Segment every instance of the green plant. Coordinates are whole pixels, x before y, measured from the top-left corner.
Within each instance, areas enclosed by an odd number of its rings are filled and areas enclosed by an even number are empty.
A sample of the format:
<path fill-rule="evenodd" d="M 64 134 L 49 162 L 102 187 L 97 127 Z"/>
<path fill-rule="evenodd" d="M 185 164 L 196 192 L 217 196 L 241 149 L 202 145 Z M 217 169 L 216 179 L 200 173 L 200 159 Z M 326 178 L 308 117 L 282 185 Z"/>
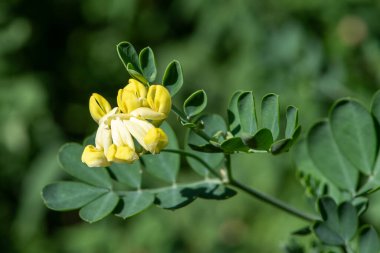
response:
<path fill-rule="evenodd" d="M 297 143 L 294 153 L 299 176 L 307 191 L 318 207 L 315 214 L 306 213 L 244 184 L 234 178 L 231 157 L 237 153 L 278 155 L 288 151 L 295 145 L 302 129 L 298 122 L 298 109 L 293 106 L 287 106 L 284 130 L 280 126 L 281 119 L 278 95 L 272 93 L 264 96 L 258 109 L 252 91 L 235 91 L 227 107 L 227 123 L 221 115 L 203 113 L 207 105 L 207 96 L 204 90 L 197 90 L 185 100 L 181 109 L 172 104 L 171 109 L 176 115 L 179 123 L 187 129 L 184 140 L 184 148 L 180 148 L 175 132 L 165 120 L 168 115 L 157 108 L 167 108 L 171 101 L 159 97 L 158 93 L 151 92 L 156 99 L 150 99 L 150 90 L 158 87 L 167 91 L 173 99 L 184 83 L 180 62 L 176 61 L 169 63 L 162 78 L 162 86 L 156 84 L 157 71 L 153 51 L 148 47 L 137 53 L 132 44 L 124 42 L 117 44 L 117 52 L 132 79 L 131 83 L 148 92 L 148 96 L 134 93 L 130 96 L 119 95 L 128 87 L 118 93 L 118 108 L 114 109 L 100 98 L 90 101 L 90 110 L 93 117 L 99 124 L 99 131 L 85 140 L 83 145 L 72 143 L 63 146 L 58 154 L 60 166 L 78 181 L 64 181 L 47 185 L 42 192 L 42 197 L 49 208 L 60 211 L 79 209 L 79 215 L 84 221 L 97 222 L 112 213 L 125 219 L 143 211 L 152 205 L 171 210 L 186 206 L 197 198 L 223 200 L 234 196 L 238 189 L 277 208 L 306 221 L 309 225 L 294 234 L 302 235 L 312 234 L 321 252 L 328 249 L 346 252 L 378 252 L 380 248 L 379 238 L 373 227 L 361 224 L 359 217 L 367 210 L 368 196 L 380 187 L 380 164 L 377 160 L 378 152 L 377 134 L 380 117 L 380 93 L 375 94 L 370 111 L 353 99 L 340 99 L 333 107 L 328 118 L 314 125 L 305 139 Z M 198 180 L 182 182 L 178 180 L 181 164 L 181 157 L 185 157 L 188 164 L 198 175 Z M 127 123 L 133 118 L 139 121 L 140 127 L 148 126 L 149 130 L 139 131 L 139 127 L 131 129 Z M 103 134 L 108 134 L 114 149 L 111 153 L 107 141 L 98 142 Z M 115 130 L 112 120 L 124 120 L 126 125 Z M 136 98 L 137 102 L 130 108 L 122 108 L 121 104 Z M 153 142 L 147 139 L 151 129 L 159 129 L 159 134 L 154 135 Z M 301 247 L 287 247 L 287 252 L 300 252 Z M 128 147 L 128 157 L 122 152 L 117 156 L 118 149 Z M 133 142 L 125 140 L 121 136 L 126 133 L 133 138 Z M 92 164 L 93 155 L 101 162 Z M 93 150 L 86 153 L 87 148 L 95 143 Z M 147 174 L 152 175 L 158 181 L 148 178 Z M 97 117 L 93 112 L 99 109 L 100 113 Z M 98 168 L 90 168 L 85 164 L 93 165 Z"/>

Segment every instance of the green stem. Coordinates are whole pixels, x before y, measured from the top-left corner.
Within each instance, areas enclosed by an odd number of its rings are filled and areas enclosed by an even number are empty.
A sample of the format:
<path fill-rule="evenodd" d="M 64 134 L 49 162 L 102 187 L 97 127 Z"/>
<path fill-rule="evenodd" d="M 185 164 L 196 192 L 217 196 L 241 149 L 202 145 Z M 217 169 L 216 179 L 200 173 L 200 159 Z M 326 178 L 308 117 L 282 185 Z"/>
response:
<path fill-rule="evenodd" d="M 223 180 L 223 177 L 217 173 L 214 169 L 199 157 L 198 156 L 191 153 L 183 150 L 171 149 L 163 149 L 165 150 L 161 150 L 161 152 L 175 153 L 187 156 L 192 158 L 196 160 L 202 164 L 202 165 L 206 167 L 208 171 L 212 173 L 213 175 L 222 180 Z"/>
<path fill-rule="evenodd" d="M 318 217 L 316 217 L 310 214 L 307 214 L 273 197 L 265 194 L 255 189 L 249 187 L 232 178 L 230 178 L 229 184 L 247 193 L 252 196 L 273 206 L 301 219 L 312 222 L 318 219 Z"/>

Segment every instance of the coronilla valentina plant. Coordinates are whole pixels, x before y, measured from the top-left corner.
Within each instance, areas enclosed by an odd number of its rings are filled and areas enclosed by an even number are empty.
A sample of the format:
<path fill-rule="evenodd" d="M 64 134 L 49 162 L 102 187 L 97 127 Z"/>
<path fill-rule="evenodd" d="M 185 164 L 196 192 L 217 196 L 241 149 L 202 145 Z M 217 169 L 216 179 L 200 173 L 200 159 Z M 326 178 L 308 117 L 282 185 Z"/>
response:
<path fill-rule="evenodd" d="M 138 53 L 130 42 L 122 42 L 117 45 L 117 53 L 130 76 L 129 83 L 115 92 L 117 106 L 113 107 L 103 96 L 93 92 L 89 101 L 89 112 L 98 126 L 97 132 L 87 138 L 83 144 L 73 143 L 66 144 L 59 150 L 58 159 L 61 166 L 75 180 L 52 183 L 43 188 L 42 197 L 48 208 L 59 211 L 79 209 L 79 217 L 88 222 L 97 222 L 112 213 L 124 219 L 142 212 L 153 204 L 161 208 L 172 210 L 186 206 L 198 198 L 218 200 L 228 199 L 241 191 L 305 221 L 306 226 L 293 233 L 296 237 L 308 235 L 313 252 L 345 252 L 378 253 L 380 249 L 380 241 L 375 228 L 362 222 L 359 217 L 366 212 L 369 201 L 368 197 L 380 188 L 380 166 L 378 138 L 380 121 L 380 93 L 375 94 L 370 111 L 354 99 L 341 99 L 333 106 L 328 118 L 315 124 L 304 139 L 297 143 L 301 130 L 298 120 L 298 109 L 293 106 L 287 106 L 285 118 L 280 115 L 279 97 L 275 94 L 268 94 L 262 98 L 259 111 L 252 91 L 235 91 L 226 107 L 227 123 L 221 115 L 203 113 L 207 105 L 207 96 L 204 90 L 197 90 L 182 102 L 182 109 L 172 105 L 172 100 L 184 83 L 181 66 L 178 61 L 172 61 L 167 67 L 160 83 L 156 82 L 157 70 L 153 52 L 148 46 Z M 288 151 L 295 145 L 295 149 L 294 155 L 299 179 L 306 189 L 306 195 L 316 204 L 315 212 L 310 214 L 290 206 L 286 203 L 235 180 L 230 158 L 237 153 L 278 155 Z M 181 167 L 180 156 L 185 157 L 188 164 L 199 176 L 197 181 L 178 183 L 177 178 Z M 183 148 L 179 147 L 176 134 L 166 120 L 171 111 L 177 117 L 179 125 L 186 128 Z M 167 183 L 167 186 L 156 188 L 142 187 L 143 173 L 147 173 Z M 296 239 L 285 248 L 286 252 L 308 252 Z M 285 122 L 285 129 L 281 132 L 280 121 Z"/>

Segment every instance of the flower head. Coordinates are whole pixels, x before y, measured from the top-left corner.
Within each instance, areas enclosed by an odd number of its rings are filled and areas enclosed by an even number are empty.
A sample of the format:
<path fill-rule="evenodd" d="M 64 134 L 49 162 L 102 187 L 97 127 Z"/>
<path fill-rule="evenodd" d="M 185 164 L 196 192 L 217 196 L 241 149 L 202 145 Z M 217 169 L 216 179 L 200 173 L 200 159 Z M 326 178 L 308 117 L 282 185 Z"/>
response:
<path fill-rule="evenodd" d="M 118 91 L 117 100 L 118 107 L 112 108 L 106 99 L 100 95 L 95 93 L 90 97 L 89 107 L 91 116 L 99 125 L 96 135 L 95 142 L 95 146 L 91 145 L 86 146 L 82 155 L 82 162 L 86 163 L 89 167 L 94 167 L 109 166 L 112 162 L 127 163 L 131 163 L 138 159 L 145 152 L 156 154 L 168 145 L 168 138 L 164 131 L 158 127 L 167 117 L 171 109 L 171 98 L 167 89 L 160 85 L 153 85 L 147 88 L 141 83 L 134 79 L 130 79 L 128 85 Z M 137 151 L 135 146 L 136 142 L 141 148 Z"/>

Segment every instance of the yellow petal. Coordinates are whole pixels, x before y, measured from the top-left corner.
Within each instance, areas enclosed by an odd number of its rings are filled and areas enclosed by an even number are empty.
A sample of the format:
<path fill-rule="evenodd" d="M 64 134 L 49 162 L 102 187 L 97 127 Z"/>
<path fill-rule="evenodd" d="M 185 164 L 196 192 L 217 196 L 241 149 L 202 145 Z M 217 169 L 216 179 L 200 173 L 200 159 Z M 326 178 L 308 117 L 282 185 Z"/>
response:
<path fill-rule="evenodd" d="M 171 97 L 169 92 L 164 86 L 160 85 L 153 85 L 149 87 L 147 98 L 147 102 L 150 108 L 157 112 L 163 113 L 166 115 L 168 115 L 171 109 Z"/>
<path fill-rule="evenodd" d="M 123 88 L 125 89 L 119 90 L 117 100 L 118 105 L 122 112 L 127 113 L 129 113 L 137 108 L 144 106 L 147 106 L 146 100 L 147 90 L 145 86 L 141 83 L 134 79 L 130 79 L 128 85 Z"/>
<path fill-rule="evenodd" d="M 96 93 L 93 93 L 89 101 L 89 107 L 90 113 L 93 119 L 97 122 L 99 122 L 99 120 L 111 110 L 111 107 L 108 101 L 102 96 Z"/>
<path fill-rule="evenodd" d="M 82 155 L 81 159 L 83 163 L 87 164 L 88 167 L 100 167 L 109 166 L 110 164 L 107 160 L 104 154 L 103 150 L 95 148 L 95 147 L 91 145 L 87 145 L 89 146 L 86 146 L 82 154 Z"/>
<path fill-rule="evenodd" d="M 117 146 L 114 144 L 112 144 L 109 149 L 107 153 L 107 157 L 108 161 L 124 163 L 122 162 L 131 163 L 133 162 L 139 158 L 135 151 L 129 147 L 127 146 Z"/>
<path fill-rule="evenodd" d="M 149 130 L 147 134 L 144 138 L 144 141 L 147 147 L 147 150 L 153 154 L 159 153 L 162 149 L 166 147 L 168 143 L 168 138 L 164 131 L 160 128 L 153 128 Z"/>

